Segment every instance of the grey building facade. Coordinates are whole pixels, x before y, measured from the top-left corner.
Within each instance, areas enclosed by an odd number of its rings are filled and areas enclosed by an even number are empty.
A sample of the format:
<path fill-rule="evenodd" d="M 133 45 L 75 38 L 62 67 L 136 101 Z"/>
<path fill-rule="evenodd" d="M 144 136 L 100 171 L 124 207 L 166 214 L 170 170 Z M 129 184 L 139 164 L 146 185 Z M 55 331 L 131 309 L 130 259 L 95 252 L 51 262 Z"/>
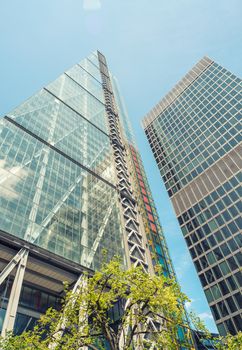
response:
<path fill-rule="evenodd" d="M 219 331 L 223 335 L 227 333 L 235 334 L 242 329 L 242 302 L 241 295 L 242 281 L 241 270 L 242 261 L 241 180 L 242 157 L 241 136 L 242 80 L 207 57 L 203 57 L 187 74 L 143 119 L 143 127 L 158 166 L 190 252 Z"/>

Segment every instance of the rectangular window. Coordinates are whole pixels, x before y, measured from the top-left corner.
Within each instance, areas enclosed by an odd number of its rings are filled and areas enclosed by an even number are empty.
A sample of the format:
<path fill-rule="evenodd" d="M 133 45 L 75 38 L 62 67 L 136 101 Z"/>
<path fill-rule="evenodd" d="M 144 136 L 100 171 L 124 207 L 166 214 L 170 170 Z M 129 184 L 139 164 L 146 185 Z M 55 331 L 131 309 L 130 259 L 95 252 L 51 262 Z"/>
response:
<path fill-rule="evenodd" d="M 154 223 L 154 219 L 153 215 L 152 215 L 148 213 L 148 216 L 149 220 L 153 221 Z"/>
<path fill-rule="evenodd" d="M 157 232 L 156 226 L 152 223 L 150 223 L 150 224 L 152 231 Z"/>
<path fill-rule="evenodd" d="M 141 189 L 143 194 L 146 195 L 147 194 L 145 190 L 146 189 L 141 188 L 143 189 Z"/>

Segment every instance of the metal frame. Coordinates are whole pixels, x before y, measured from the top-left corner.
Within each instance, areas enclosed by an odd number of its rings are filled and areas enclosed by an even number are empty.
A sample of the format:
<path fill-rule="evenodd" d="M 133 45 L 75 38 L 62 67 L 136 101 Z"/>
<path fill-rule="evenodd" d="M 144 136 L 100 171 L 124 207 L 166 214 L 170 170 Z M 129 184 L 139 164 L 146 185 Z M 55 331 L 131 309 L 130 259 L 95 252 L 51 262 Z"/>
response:
<path fill-rule="evenodd" d="M 16 317 L 19 300 L 23 282 L 25 270 L 26 268 L 29 251 L 27 248 L 22 248 L 11 260 L 1 273 L 0 276 L 0 286 L 4 282 L 6 278 L 10 275 L 13 270 L 17 267 L 17 269 L 10 295 L 7 306 L 6 314 L 5 315 L 1 335 L 4 337 L 6 333 L 13 330 Z"/>

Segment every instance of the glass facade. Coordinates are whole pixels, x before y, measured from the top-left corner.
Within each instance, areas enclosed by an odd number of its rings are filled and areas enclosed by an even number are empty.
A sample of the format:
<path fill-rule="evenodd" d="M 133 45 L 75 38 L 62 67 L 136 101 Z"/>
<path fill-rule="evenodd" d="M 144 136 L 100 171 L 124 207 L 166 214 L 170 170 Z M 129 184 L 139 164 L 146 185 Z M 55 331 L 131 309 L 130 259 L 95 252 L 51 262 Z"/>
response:
<path fill-rule="evenodd" d="M 98 69 L 95 64 L 96 57 L 94 53 L 90 58 L 86 59 L 63 74 L 59 78 L 0 120 L 0 207 L 1 213 L 0 226 L 1 230 L 35 244 L 65 258 L 95 270 L 99 267 L 103 248 L 107 250 L 109 258 L 116 254 L 124 256 L 122 241 L 120 218 L 118 207 L 118 194 L 113 181 L 114 177 L 114 170 L 108 132 L 103 96 L 103 92 Z"/>
<path fill-rule="evenodd" d="M 242 330 L 241 309 L 242 302 L 241 298 L 242 282 L 241 270 L 242 256 L 241 251 L 242 245 L 241 232 L 242 228 L 241 211 L 241 169 L 242 165 L 241 156 L 241 126 L 242 84 L 241 80 L 221 66 L 207 58 L 203 58 L 186 76 L 159 104 L 144 121 L 144 126 L 146 134 L 169 195 L 171 199 L 183 233 L 220 333 L 224 334 L 228 332 L 234 334 Z"/>

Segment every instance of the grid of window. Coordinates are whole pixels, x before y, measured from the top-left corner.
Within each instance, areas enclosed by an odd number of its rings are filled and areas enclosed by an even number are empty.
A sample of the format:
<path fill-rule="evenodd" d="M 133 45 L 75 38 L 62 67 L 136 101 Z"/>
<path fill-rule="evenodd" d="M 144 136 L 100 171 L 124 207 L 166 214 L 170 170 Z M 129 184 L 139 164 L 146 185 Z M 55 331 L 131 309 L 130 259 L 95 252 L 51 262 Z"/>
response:
<path fill-rule="evenodd" d="M 20 334 L 24 331 L 26 331 L 33 328 L 36 323 L 38 317 L 43 313 L 50 307 L 59 308 L 61 307 L 61 301 L 60 296 L 58 296 L 48 293 L 37 288 L 24 283 L 21 292 L 19 303 L 22 313 L 18 312 L 14 326 L 14 334 Z M 1 306 L 5 305 L 9 299 L 10 293 L 12 287 L 13 281 L 4 282 L 0 286 L 0 294 Z M 0 312 L 0 328 L 1 330 L 4 319 L 6 311 L 5 307 L 1 307 Z"/>
<path fill-rule="evenodd" d="M 95 124 L 102 129 L 104 128 L 107 130 L 106 122 L 105 117 L 105 107 L 103 103 L 97 98 L 93 95 L 87 92 L 84 88 L 79 85 L 73 80 L 64 74 L 57 79 L 45 88 L 52 93 L 71 107 L 77 112 L 79 113 Z"/>
<path fill-rule="evenodd" d="M 11 114 L 11 118 L 24 127 L 63 152 L 99 174 L 102 177 L 112 182 L 113 178 L 114 170 L 111 159 L 112 154 L 108 135 L 98 129 L 95 125 L 90 123 L 60 101 L 56 99 L 45 90 L 41 91 L 26 101 L 23 105 L 16 109 Z M 4 135 L 5 139 L 2 146 L 4 150 L 11 146 L 11 136 Z M 105 114 L 100 114 L 99 119 L 100 124 L 104 120 Z"/>
<path fill-rule="evenodd" d="M 94 54 L 89 57 L 82 60 L 79 64 L 79 65 L 89 73 L 97 80 L 101 83 L 102 81 L 99 69 L 99 65 L 97 56 Z"/>
<path fill-rule="evenodd" d="M 146 130 L 146 133 L 170 197 L 171 196 L 210 166 L 233 148 L 241 141 L 240 126 L 242 102 L 242 89 L 241 80 L 214 62 L 209 68 L 204 71 L 169 107 L 158 116 Z M 156 144 L 161 145 L 158 148 Z"/>
<path fill-rule="evenodd" d="M 89 91 L 89 92 L 103 103 L 104 103 L 104 99 L 103 90 L 101 87 L 101 83 L 97 80 L 94 78 L 80 66 L 79 65 L 75 65 L 70 69 L 66 72 L 66 74 L 76 81 L 79 84 L 84 88 Z"/>
<path fill-rule="evenodd" d="M 205 293 L 216 321 L 233 315 L 236 318 L 228 324 L 225 329 L 233 334 L 242 329 L 241 323 L 237 321 L 240 308 L 242 304 L 241 296 L 242 286 L 242 275 L 240 269 L 242 265 L 242 237 L 241 233 L 242 229 L 242 220 L 241 216 L 242 206 L 241 202 L 242 190 L 241 186 L 242 178 L 242 174 L 238 173 L 199 202 L 178 217 L 181 228 L 193 259 L 202 284 L 205 289 Z"/>

